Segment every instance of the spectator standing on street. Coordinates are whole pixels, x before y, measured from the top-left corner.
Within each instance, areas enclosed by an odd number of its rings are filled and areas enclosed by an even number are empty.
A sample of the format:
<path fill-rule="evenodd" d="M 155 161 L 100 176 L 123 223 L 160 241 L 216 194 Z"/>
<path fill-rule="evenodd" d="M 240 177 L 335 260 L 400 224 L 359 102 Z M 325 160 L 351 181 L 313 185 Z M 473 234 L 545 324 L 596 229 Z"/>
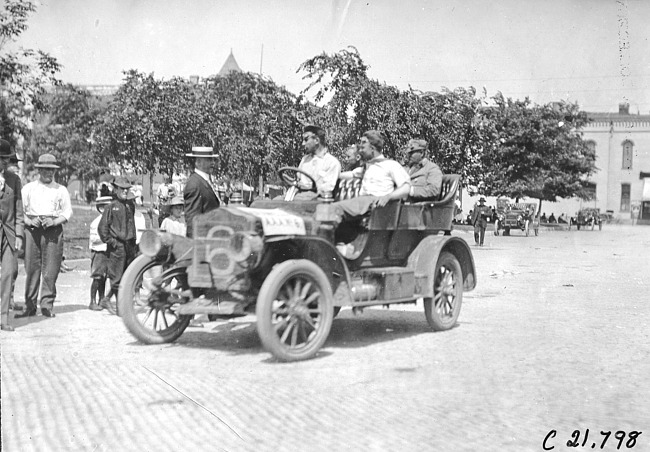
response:
<path fill-rule="evenodd" d="M 406 150 L 409 158 L 407 170 L 411 180 L 411 186 L 408 199 L 415 202 L 436 199 L 440 193 L 442 185 L 442 172 L 438 166 L 426 158 L 428 144 L 425 140 L 417 139 L 413 139 L 408 142 Z"/>
<path fill-rule="evenodd" d="M 188 179 L 183 192 L 185 215 L 187 227 L 186 236 L 192 239 L 193 233 L 193 221 L 196 216 L 217 208 L 222 204 L 218 194 L 217 184 L 212 174 L 215 164 L 214 160 L 217 156 L 212 147 L 193 147 L 192 152 L 185 155 L 194 159 L 194 171 Z"/>
<path fill-rule="evenodd" d="M 24 250 L 24 218 L 22 198 L 22 182 L 18 174 L 10 170 L 13 163 L 18 161 L 16 154 L 12 151 L 10 143 L 4 139 L 0 139 L 0 174 L 4 179 L 4 183 L 13 193 L 13 203 L 8 202 L 9 197 L 7 189 L 4 195 L 4 205 L 2 209 L 7 218 L 0 220 L 0 246 L 2 246 L 2 269 L 0 299 L 4 303 L 6 298 L 8 309 L 18 310 L 14 302 L 14 293 L 15 283 L 18 273 L 18 254 Z M 6 239 L 8 248 L 4 248 Z"/>
<path fill-rule="evenodd" d="M 474 227 L 474 234 L 475 242 L 477 246 L 483 246 L 484 244 L 485 231 L 487 227 L 487 218 L 490 214 L 490 210 L 488 206 L 485 205 L 485 198 L 481 197 L 479 200 L 479 204 L 473 209 L 472 220 L 472 224 Z"/>
<path fill-rule="evenodd" d="M 165 218 L 167 218 L 170 214 L 168 202 L 174 197 L 180 195 L 180 191 L 177 191 L 177 189 L 172 182 L 172 177 L 165 175 L 164 180 L 158 187 L 156 193 L 156 208 L 158 212 L 158 225 L 160 226 Z"/>
<path fill-rule="evenodd" d="M 90 291 L 90 300 L 89 309 L 96 311 L 103 310 L 99 303 L 105 295 L 105 288 L 108 271 L 108 262 L 107 245 L 102 240 L 98 232 L 98 227 L 105 207 L 112 202 L 112 197 L 106 196 L 95 199 L 96 208 L 100 215 L 95 218 L 91 223 L 89 233 L 89 247 L 91 251 L 91 275 L 92 281 Z"/>
<path fill-rule="evenodd" d="M 163 220 L 160 229 L 170 233 L 182 236 L 186 236 L 186 225 L 183 216 L 183 211 L 184 201 L 182 197 L 176 195 L 169 203 L 170 211 L 171 215 Z"/>
<path fill-rule="evenodd" d="M 39 178 L 25 185 L 22 192 L 25 228 L 25 268 L 26 272 L 25 291 L 25 311 L 16 317 L 28 317 L 36 315 L 39 293 L 41 312 L 45 317 L 54 317 L 53 306 L 56 296 L 56 282 L 60 271 L 63 254 L 63 224 L 69 221 L 73 213 L 67 188 L 54 181 L 55 171 L 60 168 L 54 155 L 46 153 L 40 156 L 35 166 L 39 172 Z"/>
<path fill-rule="evenodd" d="M 111 299 L 113 295 L 117 296 L 121 279 L 124 271 L 136 256 L 136 232 L 134 216 L 135 212 L 135 206 L 133 201 L 128 199 L 129 190 L 132 185 L 125 177 L 118 177 L 113 182 L 115 194 L 115 199 L 105 208 L 98 226 L 98 232 L 101 240 L 107 244 L 108 264 L 108 277 L 112 283 L 109 293 L 100 300 L 100 307 L 107 309 L 111 314 L 116 314 L 116 309 L 112 304 Z"/>
<path fill-rule="evenodd" d="M 15 227 L 16 220 L 15 215 L 15 205 L 14 201 L 15 197 L 13 190 L 5 183 L 4 175 L 0 171 L 0 262 L 2 273 L 0 277 L 1 286 L 0 289 L 0 329 L 3 331 L 14 331 L 14 329 L 9 323 L 9 317 L 10 303 L 12 299 L 13 286 L 12 282 L 13 276 L 13 260 L 16 259 L 14 250 L 16 246 Z"/>

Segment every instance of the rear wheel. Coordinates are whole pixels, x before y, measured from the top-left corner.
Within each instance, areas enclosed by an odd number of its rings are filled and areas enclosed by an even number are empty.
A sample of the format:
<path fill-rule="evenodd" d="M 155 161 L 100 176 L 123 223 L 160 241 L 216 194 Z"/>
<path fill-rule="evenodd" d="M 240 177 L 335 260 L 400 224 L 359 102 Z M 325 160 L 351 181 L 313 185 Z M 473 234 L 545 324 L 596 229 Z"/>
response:
<path fill-rule="evenodd" d="M 425 316 L 431 328 L 435 331 L 442 331 L 450 329 L 456 324 L 462 304 L 463 286 L 462 271 L 457 258 L 452 254 L 448 252 L 442 252 L 438 258 L 434 275 L 433 298 L 424 298 L 424 304 Z"/>
<path fill-rule="evenodd" d="M 173 267 L 165 269 L 162 264 L 144 255 L 140 255 L 132 262 L 123 275 L 118 295 L 118 310 L 128 330 L 138 339 L 147 344 L 158 344 L 171 342 L 177 339 L 187 327 L 192 317 L 185 315 L 178 315 L 175 309 L 178 305 L 187 302 L 188 298 L 182 295 L 189 287 L 187 281 L 187 275 L 184 268 Z"/>
<path fill-rule="evenodd" d="M 266 278 L 259 292 L 256 308 L 258 333 L 264 347 L 277 358 L 284 361 L 295 361 L 311 358 L 318 352 L 328 337 L 334 315 L 333 296 L 329 280 L 323 271 L 313 262 L 306 260 L 289 260 L 276 265 Z"/>

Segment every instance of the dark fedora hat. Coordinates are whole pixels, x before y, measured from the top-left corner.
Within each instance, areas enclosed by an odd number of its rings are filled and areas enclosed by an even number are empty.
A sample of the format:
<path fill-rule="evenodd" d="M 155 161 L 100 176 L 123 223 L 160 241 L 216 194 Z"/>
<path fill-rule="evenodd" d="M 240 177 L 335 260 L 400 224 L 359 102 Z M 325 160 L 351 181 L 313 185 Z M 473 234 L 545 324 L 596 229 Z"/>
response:
<path fill-rule="evenodd" d="M 127 178 L 123 177 L 116 177 L 112 182 L 113 185 L 119 188 L 126 189 L 128 189 L 132 187 L 132 185 L 128 180 Z"/>
<path fill-rule="evenodd" d="M 188 157 L 201 158 L 217 158 L 218 156 L 214 151 L 213 147 L 192 147 L 192 152 L 185 155 Z"/>
<path fill-rule="evenodd" d="M 38 162 L 34 166 L 38 168 L 56 169 L 60 168 L 57 161 L 55 156 L 51 154 L 47 153 L 39 156 Z"/>
<path fill-rule="evenodd" d="M 0 139 L 0 158 L 5 158 L 16 157 L 16 153 L 11 151 L 11 146 L 9 142 L 3 139 Z"/>
<path fill-rule="evenodd" d="M 486 202 L 486 201 L 485 197 L 480 197 L 479 202 Z"/>
<path fill-rule="evenodd" d="M 325 134 L 325 130 L 321 127 L 317 125 L 313 124 L 308 124 L 303 127 L 303 133 L 309 132 L 313 133 L 317 135 L 321 134 L 323 135 Z"/>

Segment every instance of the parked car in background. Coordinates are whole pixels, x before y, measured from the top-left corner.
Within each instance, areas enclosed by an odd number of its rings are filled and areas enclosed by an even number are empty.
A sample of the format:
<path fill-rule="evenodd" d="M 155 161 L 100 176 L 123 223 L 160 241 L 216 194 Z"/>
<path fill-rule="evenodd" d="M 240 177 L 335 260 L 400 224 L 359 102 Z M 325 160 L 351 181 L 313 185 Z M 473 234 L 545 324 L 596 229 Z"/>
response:
<path fill-rule="evenodd" d="M 507 237 L 514 228 L 523 231 L 527 237 L 532 229 L 536 237 L 539 233 L 539 219 L 537 215 L 537 203 L 513 203 L 506 199 L 501 198 L 497 200 L 497 217 L 494 228 L 494 234 L 499 235 L 500 231 L 503 230 L 503 235 Z"/>
<path fill-rule="evenodd" d="M 599 230 L 602 230 L 603 223 L 607 217 L 606 214 L 601 214 L 599 208 L 582 208 L 571 220 L 569 225 L 569 229 L 575 226 L 579 230 L 584 227 L 589 228 L 593 231 L 597 226 Z"/>

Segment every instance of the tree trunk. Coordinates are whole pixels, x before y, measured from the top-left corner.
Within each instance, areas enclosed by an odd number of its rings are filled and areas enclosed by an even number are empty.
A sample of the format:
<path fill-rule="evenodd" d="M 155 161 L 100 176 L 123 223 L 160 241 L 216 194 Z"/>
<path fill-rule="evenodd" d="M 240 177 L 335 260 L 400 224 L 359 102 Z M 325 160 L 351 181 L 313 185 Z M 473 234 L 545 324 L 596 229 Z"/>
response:
<path fill-rule="evenodd" d="M 541 214 L 542 204 L 542 200 L 540 197 L 539 201 L 538 210 L 536 216 L 539 218 Z"/>

